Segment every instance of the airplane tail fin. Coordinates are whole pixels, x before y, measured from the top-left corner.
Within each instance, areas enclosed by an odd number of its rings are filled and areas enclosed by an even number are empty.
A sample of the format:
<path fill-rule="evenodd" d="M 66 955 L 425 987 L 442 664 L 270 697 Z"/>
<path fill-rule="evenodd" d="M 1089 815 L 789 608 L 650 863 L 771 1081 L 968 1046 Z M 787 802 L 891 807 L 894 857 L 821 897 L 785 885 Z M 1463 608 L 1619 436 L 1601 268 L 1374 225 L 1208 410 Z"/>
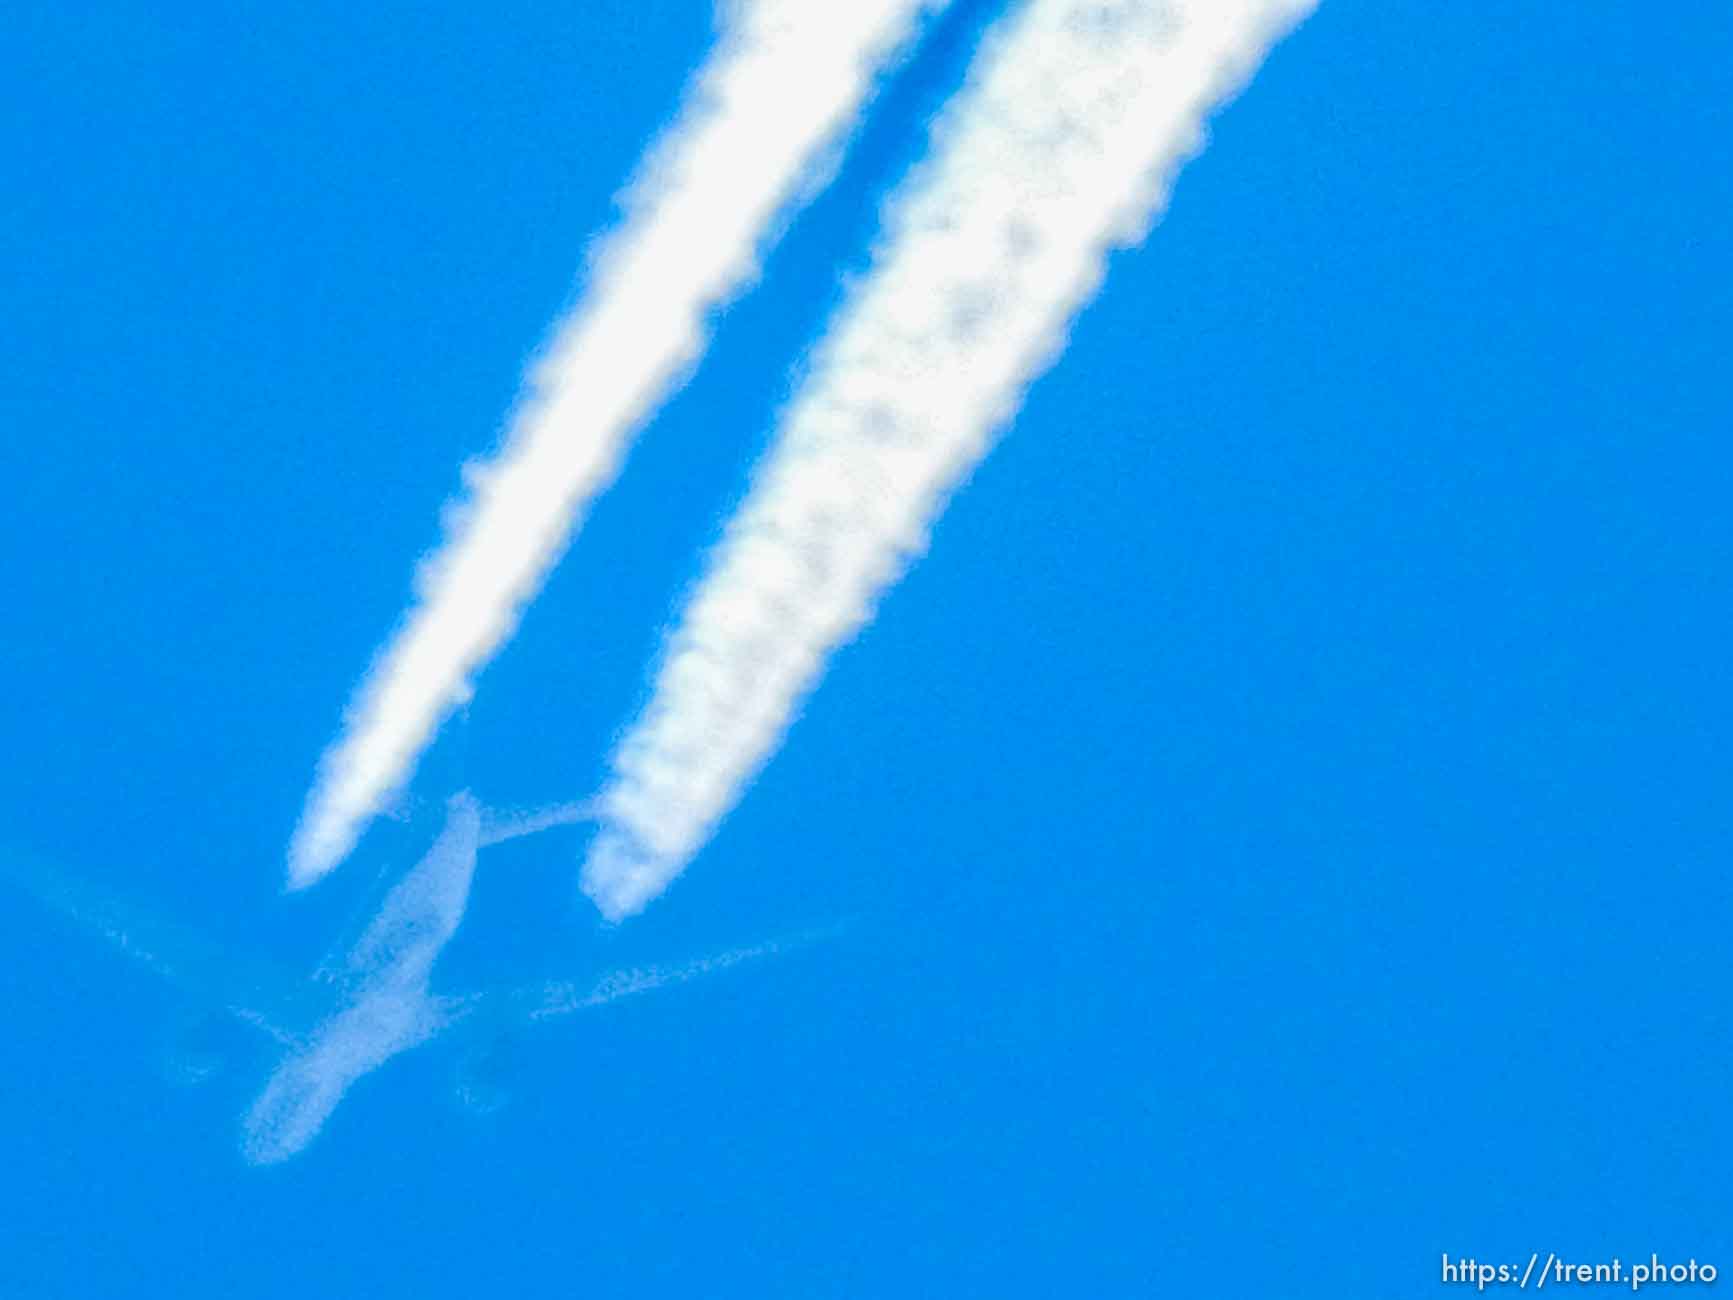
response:
<path fill-rule="evenodd" d="M 484 847 L 568 825 L 573 825 L 595 820 L 599 814 L 593 801 L 575 801 L 551 806 L 537 810 L 491 810 L 484 813 L 479 844 Z"/>

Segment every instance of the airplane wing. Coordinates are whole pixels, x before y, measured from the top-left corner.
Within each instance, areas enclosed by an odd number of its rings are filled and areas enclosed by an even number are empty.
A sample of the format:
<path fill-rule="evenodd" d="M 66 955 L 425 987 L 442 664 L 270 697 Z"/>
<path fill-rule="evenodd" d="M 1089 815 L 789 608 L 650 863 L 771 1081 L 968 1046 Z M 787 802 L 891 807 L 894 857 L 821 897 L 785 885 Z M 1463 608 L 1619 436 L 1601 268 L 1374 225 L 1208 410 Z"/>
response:
<path fill-rule="evenodd" d="M 296 982 L 284 972 L 218 946 L 99 885 L 49 863 L 24 849 L 0 846 L 0 881 L 24 894 L 70 929 L 105 941 L 114 951 L 154 974 L 208 1010 L 220 1010 L 283 1044 L 298 1041 L 293 1010 Z"/>
<path fill-rule="evenodd" d="M 551 981 L 434 999 L 443 1029 L 455 1030 L 454 1037 L 463 1043 L 454 1079 L 453 1099 L 471 1114 L 486 1116 L 506 1104 L 511 1094 L 511 1075 L 515 1073 L 518 1044 L 526 1030 L 629 997 L 696 980 L 746 963 L 786 953 L 836 936 L 844 927 L 835 925 L 753 945 L 738 947 L 680 963 L 618 968 L 587 982 Z"/>
<path fill-rule="evenodd" d="M 630 997 L 701 979 L 750 962 L 788 953 L 837 937 L 845 927 L 840 923 L 750 945 L 741 946 L 679 963 L 616 968 L 586 983 L 554 980 L 442 999 L 448 1025 L 483 1018 L 497 1025 L 525 1025 L 555 1020 Z"/>

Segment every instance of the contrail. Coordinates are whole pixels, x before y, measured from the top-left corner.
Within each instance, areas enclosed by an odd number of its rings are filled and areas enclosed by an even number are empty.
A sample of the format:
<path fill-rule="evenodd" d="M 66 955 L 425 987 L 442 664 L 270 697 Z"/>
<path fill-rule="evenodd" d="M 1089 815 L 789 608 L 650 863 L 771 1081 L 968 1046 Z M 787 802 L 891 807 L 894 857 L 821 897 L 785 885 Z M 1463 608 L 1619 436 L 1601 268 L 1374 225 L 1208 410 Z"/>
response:
<path fill-rule="evenodd" d="M 602 826 L 583 867 L 583 887 L 610 920 L 633 914 L 664 890 L 706 840 L 777 746 L 832 651 L 871 618 L 878 597 L 925 547 L 931 523 L 1019 406 L 1026 387 L 1063 349 L 1070 320 L 1102 283 L 1108 250 L 1140 241 L 1165 201 L 1174 172 L 1204 143 L 1204 117 L 1248 79 L 1271 45 L 1314 6 L 1310 0 L 1028 0 L 985 39 L 962 90 L 936 123 L 931 153 L 890 200 L 871 268 L 829 325 L 755 475 L 751 494 L 728 526 L 664 651 L 650 702 L 614 752 L 610 778 L 598 801 Z"/>
<path fill-rule="evenodd" d="M 705 350 L 708 316 L 756 275 L 758 257 L 780 218 L 815 189 L 870 92 L 877 71 L 909 40 L 923 11 L 937 11 L 949 0 L 852 0 L 834 5 L 801 0 L 721 0 L 719 44 L 690 86 L 678 116 L 648 153 L 624 198 L 624 219 L 591 262 L 586 296 L 559 326 L 528 378 L 500 451 L 487 463 L 465 467 L 468 498 L 448 515 L 446 539 L 417 572 L 417 599 L 351 700 L 343 731 L 325 755 L 289 849 L 289 887 L 309 886 L 351 851 L 363 827 L 407 776 L 444 716 L 471 693 L 471 678 L 508 639 L 531 598 L 581 522 L 586 505 L 615 478 L 631 437 L 678 386 Z"/>

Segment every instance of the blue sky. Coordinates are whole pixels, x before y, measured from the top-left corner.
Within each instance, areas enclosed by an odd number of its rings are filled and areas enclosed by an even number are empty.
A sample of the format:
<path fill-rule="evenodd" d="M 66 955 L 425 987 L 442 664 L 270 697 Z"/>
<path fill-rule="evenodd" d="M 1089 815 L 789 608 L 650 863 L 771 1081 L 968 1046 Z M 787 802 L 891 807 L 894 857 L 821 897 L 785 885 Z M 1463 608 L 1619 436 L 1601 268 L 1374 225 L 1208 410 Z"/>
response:
<path fill-rule="evenodd" d="M 1685 4 L 1663 24 L 1616 4 L 1506 10 L 1325 0 L 1217 123 L 1146 246 L 1128 255 L 871 629 L 839 655 L 784 750 L 678 887 L 634 921 L 607 929 L 575 891 L 578 829 L 516 843 L 485 864 L 444 970 L 454 983 L 589 976 L 845 922 L 839 938 L 537 1030 L 489 1059 L 513 1104 L 481 1118 L 451 1104 L 461 1051 L 430 1047 L 362 1082 L 304 1157 L 264 1172 L 240 1162 L 236 1123 L 272 1061 L 98 941 L 8 892 L 0 1284 L 31 1296 L 522 1294 L 1424 1295 L 1441 1254 L 1727 1259 L 1728 745 L 1729 398 L 1722 353 L 1733 326 L 1727 9 Z M 463 460 L 486 450 L 618 187 L 710 43 L 707 5 L 25 7 L 0 58 L 6 461 L 0 523 L 8 581 L 1 842 L 12 857 L 119 894 L 217 945 L 218 961 L 304 972 L 437 829 L 436 815 L 378 828 L 343 872 L 308 895 L 281 895 L 283 847 L 348 691 L 398 614 Z M 415 789 L 530 805 L 592 791 L 700 553 L 740 494 L 804 347 L 864 258 L 876 211 L 999 5 L 963 0 L 883 96 L 843 169 L 720 325 L 706 364 L 656 421 Z M 218 1048 L 230 1068 L 197 1089 L 164 1081 L 190 1049 Z"/>

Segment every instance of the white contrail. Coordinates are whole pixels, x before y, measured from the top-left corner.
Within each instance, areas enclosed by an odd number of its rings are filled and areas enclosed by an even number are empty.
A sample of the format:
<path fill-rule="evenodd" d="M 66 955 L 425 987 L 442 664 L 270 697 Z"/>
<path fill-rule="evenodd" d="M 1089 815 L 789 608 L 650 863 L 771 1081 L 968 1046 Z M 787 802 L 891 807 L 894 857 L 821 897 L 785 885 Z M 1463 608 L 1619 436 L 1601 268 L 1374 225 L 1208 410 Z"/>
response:
<path fill-rule="evenodd" d="M 449 516 L 446 541 L 420 567 L 414 604 L 358 689 L 341 734 L 324 757 L 287 857 L 291 889 L 313 883 L 349 854 L 363 827 L 402 782 L 445 715 L 470 693 L 470 679 L 505 641 L 578 525 L 586 505 L 615 478 L 630 439 L 694 366 L 705 347 L 707 316 L 750 280 L 777 220 L 815 188 L 869 93 L 877 70 L 909 39 L 923 11 L 940 9 L 948 0 L 722 0 L 722 38 L 689 89 L 680 114 L 650 151 L 626 197 L 624 220 L 593 260 L 586 296 L 560 326 L 533 369 L 501 450 L 490 462 L 465 469 L 469 498 Z"/>
<path fill-rule="evenodd" d="M 638 912 L 682 871 L 778 744 L 830 653 L 869 620 L 878 596 L 925 546 L 931 523 L 1016 409 L 1028 384 L 1062 349 L 1071 318 L 1102 282 L 1108 250 L 1140 240 L 1166 197 L 1174 171 L 1204 142 L 1204 116 L 1245 82 L 1274 41 L 1311 9 L 1314 0 L 1027 0 L 985 40 L 961 92 L 935 125 L 932 153 L 891 199 L 871 269 L 832 321 L 756 475 L 751 495 L 728 526 L 664 651 L 651 702 L 616 750 L 600 804 L 602 828 L 584 864 L 583 886 L 608 918 Z"/>

